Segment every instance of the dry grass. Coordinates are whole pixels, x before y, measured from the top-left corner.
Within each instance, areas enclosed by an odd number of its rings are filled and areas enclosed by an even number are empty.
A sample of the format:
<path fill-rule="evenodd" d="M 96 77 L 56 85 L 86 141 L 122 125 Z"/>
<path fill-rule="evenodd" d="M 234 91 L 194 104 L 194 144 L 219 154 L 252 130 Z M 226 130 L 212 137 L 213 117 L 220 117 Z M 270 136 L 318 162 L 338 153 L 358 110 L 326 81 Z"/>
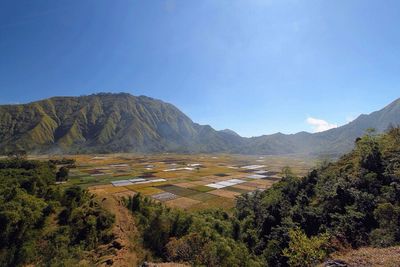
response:
<path fill-rule="evenodd" d="M 89 187 L 90 192 L 91 191 L 94 191 L 98 193 L 105 193 L 112 194 L 127 191 L 127 189 L 123 187 L 115 187 L 112 185 L 102 185 L 98 186 L 93 186 Z"/>
<path fill-rule="evenodd" d="M 266 186 L 268 185 L 272 185 L 273 183 L 272 181 L 261 179 L 257 180 L 253 180 L 250 182 L 257 184 Z"/>
<path fill-rule="evenodd" d="M 89 187 L 89 190 L 106 189 L 109 188 L 112 188 L 110 187 L 114 188 L 114 186 L 110 184 L 105 184 L 107 185 L 97 185 Z"/>
<path fill-rule="evenodd" d="M 349 267 L 362 267 L 367 266 L 376 267 L 380 266 L 385 267 L 396 267 L 400 266 L 400 248 L 398 245 L 397 247 L 383 248 L 376 248 L 366 247 L 355 250 L 351 250 L 346 252 L 339 253 L 335 253 L 330 257 L 331 259 L 342 260 L 346 262 Z"/>
<path fill-rule="evenodd" d="M 247 186 L 243 184 L 240 184 L 236 185 L 232 186 L 232 187 L 240 189 L 249 191 L 253 191 L 257 189 L 257 187 L 255 187 Z"/>
<path fill-rule="evenodd" d="M 143 187 L 145 188 L 140 188 L 135 190 L 135 191 L 144 195 L 148 195 L 147 196 L 156 194 L 164 192 L 160 189 L 155 187 Z"/>
<path fill-rule="evenodd" d="M 207 209 L 214 208 L 221 208 L 227 210 L 229 210 L 233 208 L 234 206 L 234 199 L 232 199 L 221 197 L 218 197 L 211 199 L 192 206 L 191 206 L 189 210 L 194 211 Z"/>
<path fill-rule="evenodd" d="M 202 202 L 211 200 L 217 197 L 216 195 L 205 193 L 197 193 L 199 194 L 194 194 L 187 197 L 195 200 L 202 201 Z"/>
<path fill-rule="evenodd" d="M 108 193 L 117 193 L 127 191 L 127 189 L 123 187 L 118 187 L 110 186 L 112 187 L 107 187 L 103 189 Z"/>
<path fill-rule="evenodd" d="M 127 190 L 125 191 L 119 192 L 112 194 L 115 196 L 121 198 L 128 198 L 133 196 L 137 193 L 132 191 Z"/>
<path fill-rule="evenodd" d="M 211 194 L 222 197 L 228 198 L 232 198 L 232 199 L 239 195 L 240 195 L 240 193 L 232 191 L 221 189 L 217 189 L 219 190 L 214 190 L 209 192 L 209 194 Z"/>
<path fill-rule="evenodd" d="M 137 184 L 125 186 L 125 188 L 127 188 L 131 190 L 136 191 L 143 188 L 150 187 L 154 187 L 162 185 L 168 184 L 168 182 L 155 182 L 157 183 L 153 183 L 149 184 L 150 183 L 144 184 Z"/>
<path fill-rule="evenodd" d="M 205 180 L 201 180 L 203 181 L 198 181 L 192 182 L 192 184 L 202 186 L 200 185 L 205 185 L 211 183 L 212 183 L 212 182 Z"/>
<path fill-rule="evenodd" d="M 241 186 L 246 186 L 248 187 L 259 188 L 263 186 L 259 184 L 254 182 L 248 182 L 241 184 Z"/>
<path fill-rule="evenodd" d="M 183 182 L 185 183 L 178 183 L 174 185 L 184 188 L 192 188 L 196 186 L 196 184 L 187 182 Z"/>
<path fill-rule="evenodd" d="M 179 198 L 171 200 L 164 202 L 168 207 L 172 207 L 176 208 L 187 209 L 194 205 L 201 203 L 201 201 L 195 200 L 190 198 L 182 197 L 180 198 Z"/>
<path fill-rule="evenodd" d="M 263 180 L 259 179 L 261 180 L 254 180 L 248 183 L 250 183 L 257 186 L 255 186 L 255 187 L 263 189 L 268 188 L 270 188 L 273 184 L 273 182 L 267 180 Z M 245 186 L 247 183 L 244 183 Z"/>
<path fill-rule="evenodd" d="M 249 192 L 253 190 L 249 190 L 238 188 L 234 186 L 229 186 L 231 187 L 225 187 L 224 190 L 228 190 L 234 192 L 236 192 L 240 194 L 248 193 Z"/>

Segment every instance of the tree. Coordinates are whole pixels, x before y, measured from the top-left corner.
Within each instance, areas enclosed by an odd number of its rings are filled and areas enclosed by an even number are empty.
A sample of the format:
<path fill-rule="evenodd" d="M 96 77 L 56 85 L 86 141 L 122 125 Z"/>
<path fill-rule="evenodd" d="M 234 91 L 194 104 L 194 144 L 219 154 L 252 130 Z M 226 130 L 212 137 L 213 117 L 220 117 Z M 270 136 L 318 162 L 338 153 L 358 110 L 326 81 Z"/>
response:
<path fill-rule="evenodd" d="M 293 177 L 294 175 L 293 171 L 292 170 L 289 166 L 286 166 L 282 168 L 282 171 L 283 177 Z"/>
<path fill-rule="evenodd" d="M 283 250 L 284 256 L 288 257 L 288 262 L 290 266 L 297 267 L 308 267 L 315 266 L 324 259 L 327 255 L 327 247 L 329 239 L 329 235 L 325 234 L 308 238 L 302 230 L 298 228 L 296 228 L 289 231 L 290 240 L 289 247 Z"/>
<path fill-rule="evenodd" d="M 370 238 L 373 245 L 380 247 L 385 247 L 389 246 L 394 245 L 400 241 L 400 207 L 392 205 L 391 203 L 383 203 L 378 205 L 374 212 L 375 219 L 379 222 L 379 228 L 374 230 L 371 234 Z"/>
<path fill-rule="evenodd" d="M 63 167 L 60 168 L 56 175 L 56 181 L 66 181 L 68 178 L 69 173 L 69 169 L 68 168 L 63 166 Z"/>
<path fill-rule="evenodd" d="M 383 171 L 382 160 L 382 155 L 380 150 L 379 137 L 373 134 L 374 132 L 373 130 L 369 130 L 367 135 L 363 136 L 360 140 L 356 142 L 356 147 L 355 151 L 358 158 L 358 163 L 361 168 L 361 171 L 365 170 L 370 172 L 374 172 L 380 175 Z"/>
<path fill-rule="evenodd" d="M 87 251 L 94 249 L 100 244 L 107 244 L 113 239 L 111 229 L 115 218 L 100 206 L 96 199 L 87 191 L 78 186 L 66 188 L 53 185 L 57 174 L 52 162 L 34 161 L 16 158 L 0 160 L 0 266 L 29 266 L 33 265 L 58 266 L 74 266 L 82 259 L 87 257 Z M 66 177 L 66 170 L 60 170 L 60 177 Z"/>
<path fill-rule="evenodd" d="M 15 149 L 17 150 L 10 151 L 7 155 L 9 158 L 14 159 L 25 159 L 27 156 L 27 152 L 25 150 L 21 149 Z"/>

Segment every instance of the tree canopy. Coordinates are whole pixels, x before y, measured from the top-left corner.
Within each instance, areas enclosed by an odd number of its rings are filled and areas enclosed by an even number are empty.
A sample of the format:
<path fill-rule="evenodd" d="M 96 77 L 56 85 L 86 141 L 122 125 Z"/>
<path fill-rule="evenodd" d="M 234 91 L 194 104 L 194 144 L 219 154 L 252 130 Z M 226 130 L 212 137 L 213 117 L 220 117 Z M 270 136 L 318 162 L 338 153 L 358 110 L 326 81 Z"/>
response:
<path fill-rule="evenodd" d="M 103 209 L 95 199 L 87 191 L 77 187 L 71 187 L 64 189 L 54 184 L 56 180 L 56 167 L 50 162 L 29 161 L 19 158 L 0 161 L 0 266 L 20 266 L 31 264 L 38 266 L 70 266 L 79 262 L 84 256 L 84 252 L 92 249 L 98 245 L 109 241 L 113 238 L 110 231 L 114 220 L 113 216 Z"/>
<path fill-rule="evenodd" d="M 188 214 L 169 208 L 139 195 L 129 199 L 128 206 L 136 215 L 143 234 L 144 244 L 153 251 L 155 255 L 165 260 L 188 262 L 195 265 L 222 266 L 313 266 L 331 252 L 342 247 L 357 247 L 370 245 L 383 247 L 400 244 L 400 128 L 391 128 L 386 134 L 377 135 L 372 131 L 356 140 L 355 149 L 342 157 L 335 163 L 326 162 L 302 178 L 295 177 L 289 168 L 285 168 L 283 179 L 266 191 L 242 195 L 237 198 L 236 205 L 232 214 L 216 210 Z"/>

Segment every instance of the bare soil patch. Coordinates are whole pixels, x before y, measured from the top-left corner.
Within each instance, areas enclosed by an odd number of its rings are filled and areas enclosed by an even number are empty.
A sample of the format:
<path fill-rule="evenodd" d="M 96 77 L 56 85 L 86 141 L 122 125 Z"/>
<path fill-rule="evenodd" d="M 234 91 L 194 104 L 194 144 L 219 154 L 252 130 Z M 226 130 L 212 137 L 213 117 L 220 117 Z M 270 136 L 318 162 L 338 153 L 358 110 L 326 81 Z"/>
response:
<path fill-rule="evenodd" d="M 95 252 L 97 256 L 94 256 L 98 262 L 95 266 L 138 266 L 141 257 L 137 251 L 144 251 L 144 249 L 135 247 L 133 240 L 137 239 L 138 232 L 136 228 L 133 216 L 124 205 L 120 196 L 110 193 L 105 193 L 102 189 L 90 188 L 90 191 L 95 194 L 101 200 L 103 207 L 115 215 L 115 223 L 112 231 L 116 239 L 109 245 L 100 246 Z"/>
<path fill-rule="evenodd" d="M 373 267 L 396 267 L 400 266 L 400 248 L 398 245 L 397 247 L 381 248 L 376 248 L 366 247 L 355 250 L 351 250 L 346 252 L 335 253 L 329 258 L 336 260 L 341 260 L 346 262 L 347 266 L 352 267 L 362 267 L 366 266 Z"/>

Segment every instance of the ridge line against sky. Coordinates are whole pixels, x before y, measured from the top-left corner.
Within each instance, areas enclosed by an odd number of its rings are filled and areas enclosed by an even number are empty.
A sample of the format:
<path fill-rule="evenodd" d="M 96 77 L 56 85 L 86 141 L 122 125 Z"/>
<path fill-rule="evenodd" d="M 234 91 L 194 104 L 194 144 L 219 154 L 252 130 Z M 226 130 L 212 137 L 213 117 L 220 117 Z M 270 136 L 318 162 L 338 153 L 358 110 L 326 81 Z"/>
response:
<path fill-rule="evenodd" d="M 340 127 L 345 125 L 351 122 L 356 119 L 361 115 L 368 115 L 374 112 L 379 111 L 389 105 L 395 101 L 400 101 L 400 98 L 398 98 L 375 110 L 372 110 L 369 112 L 360 113 L 356 116 L 346 117 L 345 123 L 340 125 L 336 124 L 332 124 L 322 119 L 319 119 L 308 116 L 306 120 L 305 120 L 307 124 L 311 126 L 312 130 L 310 131 L 305 130 L 292 133 L 285 133 L 283 134 L 294 134 L 306 131 L 306 132 L 315 133 L 323 132 L 331 129 Z M 32 100 L 24 103 L 15 102 L 5 103 L 0 103 L 0 105 L 5 105 L 9 104 L 11 105 L 28 104 L 32 102 L 39 101 L 47 99 L 54 97 L 79 97 L 79 96 L 65 95 L 60 96 L 50 96 L 45 98 Z M 79 95 L 82 96 L 86 96 L 94 94 L 105 93 L 116 93 L 114 94 L 123 93 L 127 92 L 94 92 L 89 94 L 83 95 Z M 222 128 L 224 129 L 214 127 L 208 123 L 199 123 L 205 125 L 209 125 L 217 130 L 234 130 L 231 128 Z M 259 134 L 258 136 L 279 133 L 283 133 L 281 130 L 276 132 L 265 134 Z M 240 136 L 245 137 L 257 137 L 258 135 L 249 136 L 244 136 L 239 134 Z M 154 99 L 164 101 L 162 99 L 158 99 L 150 96 L 145 97 L 150 97 Z M 191 118 L 193 122 L 197 123 L 199 122 Z M 175 106 L 177 106 L 172 103 L 166 102 Z M 144 96 L 143 94 L 139 96 Z M 140 95 L 135 95 L 138 96 Z"/>
<path fill-rule="evenodd" d="M 293 133 L 304 131 L 318 131 L 345 124 L 362 113 L 369 113 L 382 108 L 399 96 L 400 42 L 399 23 L 400 2 L 392 0 L 382 2 L 356 0 L 352 1 L 246 0 L 197 1 L 157 0 L 152 1 L 60 0 L 17 1 L 3 0 L 0 4 L 0 103 L 26 102 L 59 95 L 83 95 L 95 92 L 126 92 L 136 95 L 146 95 L 174 104 L 194 121 L 203 124 L 208 124 L 217 129 L 229 128 L 246 137 L 278 132 Z"/>

